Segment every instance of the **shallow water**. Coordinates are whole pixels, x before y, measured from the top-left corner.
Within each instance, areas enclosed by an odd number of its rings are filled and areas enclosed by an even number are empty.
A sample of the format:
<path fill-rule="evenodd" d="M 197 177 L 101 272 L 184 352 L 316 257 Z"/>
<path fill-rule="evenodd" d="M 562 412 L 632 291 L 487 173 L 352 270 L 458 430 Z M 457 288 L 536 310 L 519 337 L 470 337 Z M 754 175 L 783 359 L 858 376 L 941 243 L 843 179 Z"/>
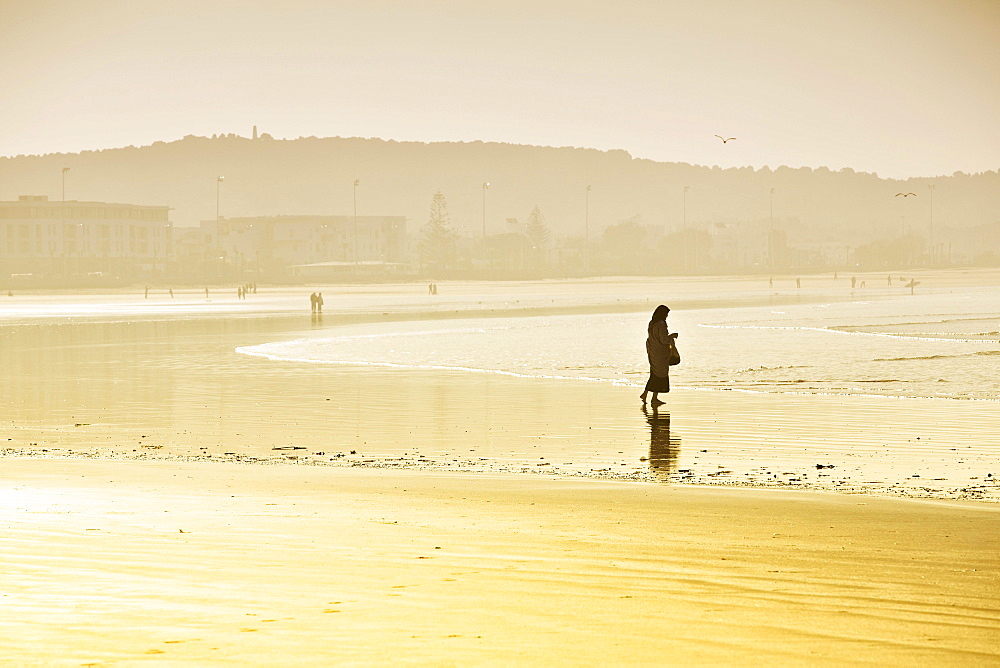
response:
<path fill-rule="evenodd" d="M 214 459 L 270 464 L 394 466 L 573 475 L 680 483 L 782 486 L 942 498 L 1000 499 L 1000 408 L 996 385 L 995 289 L 955 287 L 924 295 L 881 294 L 864 301 L 832 291 L 769 293 L 750 283 L 686 284 L 621 281 L 617 283 L 454 285 L 446 300 L 432 300 L 410 286 L 345 289 L 327 297 L 328 311 L 321 319 L 303 311 L 299 294 L 273 292 L 242 303 L 185 298 L 184 308 L 118 295 L 45 298 L 0 308 L 0 448 L 7 455 Z M 684 360 L 674 373 L 669 403 L 658 411 L 642 410 L 636 395 L 647 374 L 642 335 L 651 305 L 667 293 Z M 32 315 L 42 301 L 47 315 Z"/>
<path fill-rule="evenodd" d="M 821 393 L 1000 400 L 1000 289 L 976 289 L 866 301 L 684 310 L 673 311 L 668 322 L 678 334 L 684 362 L 672 376 L 676 387 L 807 393 Z M 331 364 L 370 365 L 498 373 L 530 377 L 569 378 L 640 386 L 648 373 L 643 346 L 646 312 L 474 318 L 456 320 L 383 323 L 339 327 L 333 335 L 267 343 L 240 348 L 239 352 L 279 360 Z"/>

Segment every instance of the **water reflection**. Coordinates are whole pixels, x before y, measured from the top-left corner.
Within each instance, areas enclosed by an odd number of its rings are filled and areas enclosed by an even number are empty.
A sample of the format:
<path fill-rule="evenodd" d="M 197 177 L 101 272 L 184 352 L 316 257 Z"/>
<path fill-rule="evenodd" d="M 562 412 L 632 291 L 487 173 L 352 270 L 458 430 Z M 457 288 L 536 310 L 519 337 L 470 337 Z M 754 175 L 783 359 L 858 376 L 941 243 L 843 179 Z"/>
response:
<path fill-rule="evenodd" d="M 660 412 L 657 407 L 648 408 L 644 404 L 642 409 L 650 428 L 650 441 L 648 463 L 651 471 L 655 477 L 667 480 L 671 474 L 676 472 L 678 465 L 680 439 L 671 437 L 669 412 Z"/>

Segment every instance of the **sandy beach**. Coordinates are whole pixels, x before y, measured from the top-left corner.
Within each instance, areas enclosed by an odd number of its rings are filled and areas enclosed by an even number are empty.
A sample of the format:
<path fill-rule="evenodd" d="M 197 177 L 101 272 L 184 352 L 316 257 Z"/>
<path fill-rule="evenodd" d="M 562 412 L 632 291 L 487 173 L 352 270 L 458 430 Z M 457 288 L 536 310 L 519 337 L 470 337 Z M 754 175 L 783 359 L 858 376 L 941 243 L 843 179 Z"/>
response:
<path fill-rule="evenodd" d="M 396 288 L 356 287 L 321 322 L 296 312 L 295 295 L 273 293 L 248 306 L 221 301 L 146 304 L 127 295 L 88 296 L 84 316 L 67 297 L 24 296 L 0 329 L 3 368 L 0 479 L 4 613 L 0 618 L 0 660 L 17 665 L 132 665 L 137 663 L 298 665 L 408 662 L 437 665 L 499 664 L 692 663 L 988 665 L 1000 660 L 1000 508 L 995 433 L 1000 433 L 999 402 L 888 396 L 716 391 L 678 387 L 659 411 L 641 408 L 634 384 L 414 367 L 314 363 L 239 353 L 267 341 L 323 341 L 351 323 L 451 319 L 478 311 L 498 317 L 551 314 L 553 295 L 563 293 L 561 313 L 645 313 L 648 298 L 612 299 L 620 284 L 594 286 L 546 286 L 518 294 L 519 286 L 452 286 L 448 304 L 426 304 Z M 722 281 L 732 303 L 772 301 L 752 280 Z M 697 281 L 678 289 L 678 301 L 695 308 L 713 293 Z M 774 303 L 828 302 L 837 295 L 819 291 L 813 295 L 778 294 Z"/>
<path fill-rule="evenodd" d="M 765 662 L 771 664 L 988 665 L 1000 658 L 1000 530 L 997 507 L 799 492 L 704 488 L 508 476 L 475 476 L 421 472 L 197 463 L 5 459 L 2 488 L 4 614 L 0 623 L 0 651 L 8 663 L 23 665 L 131 665 L 149 660 L 284 665 L 407 663 L 449 665 L 520 663 L 574 665 L 622 662 L 656 664 Z"/>

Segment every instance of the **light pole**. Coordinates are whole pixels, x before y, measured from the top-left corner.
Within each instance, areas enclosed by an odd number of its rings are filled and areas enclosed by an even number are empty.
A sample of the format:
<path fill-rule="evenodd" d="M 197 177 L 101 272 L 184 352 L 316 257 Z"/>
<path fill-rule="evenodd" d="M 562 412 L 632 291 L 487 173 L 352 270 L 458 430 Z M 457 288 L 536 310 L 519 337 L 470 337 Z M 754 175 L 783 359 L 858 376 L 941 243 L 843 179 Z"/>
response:
<path fill-rule="evenodd" d="M 486 228 L 486 193 L 490 186 L 490 182 L 482 182 L 482 233 L 484 241 L 484 249 L 485 251 Z"/>
<path fill-rule="evenodd" d="M 585 191 L 585 242 L 584 249 L 586 270 L 589 272 L 590 266 L 589 239 L 589 197 L 592 187 L 588 184 Z"/>
<path fill-rule="evenodd" d="M 929 259 L 932 266 L 934 265 L 934 230 L 933 207 L 933 197 L 935 186 L 934 184 L 928 184 L 929 196 L 929 237 L 928 241 L 929 251 Z"/>
<path fill-rule="evenodd" d="M 684 186 L 682 194 L 682 229 L 683 251 L 683 268 L 686 274 L 688 270 L 688 245 L 686 219 L 686 204 L 687 194 L 689 190 L 689 186 Z"/>
<path fill-rule="evenodd" d="M 358 242 L 357 205 L 357 190 L 360 184 L 360 180 L 356 178 L 353 184 L 353 209 L 354 247 L 353 251 L 355 265 L 357 265 L 359 257 L 360 256 Z"/>
<path fill-rule="evenodd" d="M 772 187 L 769 192 L 769 231 L 768 240 L 769 260 L 771 272 L 773 275 L 775 264 L 774 260 L 773 215 L 773 197 L 776 189 Z"/>
<path fill-rule="evenodd" d="M 225 177 L 223 176 L 217 176 L 217 201 L 216 222 L 218 223 L 220 219 L 220 208 L 221 186 Z M 216 233 L 218 234 L 218 230 Z"/>
<path fill-rule="evenodd" d="M 61 172 L 62 186 L 62 203 L 65 204 L 65 189 L 66 173 L 71 169 L 68 167 L 63 167 Z M 61 206 L 61 226 L 62 230 L 65 230 L 65 219 L 66 211 L 65 206 Z M 68 262 L 64 260 L 64 269 L 68 274 Z"/>

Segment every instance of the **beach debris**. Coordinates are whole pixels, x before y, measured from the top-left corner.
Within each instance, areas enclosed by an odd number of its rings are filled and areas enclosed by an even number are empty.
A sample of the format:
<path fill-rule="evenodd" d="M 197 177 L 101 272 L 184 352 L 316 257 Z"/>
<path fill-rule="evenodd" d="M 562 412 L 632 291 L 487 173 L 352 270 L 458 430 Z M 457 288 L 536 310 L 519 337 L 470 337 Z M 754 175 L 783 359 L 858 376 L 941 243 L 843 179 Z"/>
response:
<path fill-rule="evenodd" d="M 86 426 L 90 426 L 90 423 L 75 423 L 74 426 L 77 427 Z"/>
<path fill-rule="evenodd" d="M 307 449 L 303 446 L 278 446 L 271 449 L 274 450 L 302 450 Z"/>
<path fill-rule="evenodd" d="M 819 470 L 826 468 L 830 469 L 835 468 L 835 465 L 829 464 L 826 465 L 822 464 L 817 464 L 816 463 L 815 468 Z"/>

